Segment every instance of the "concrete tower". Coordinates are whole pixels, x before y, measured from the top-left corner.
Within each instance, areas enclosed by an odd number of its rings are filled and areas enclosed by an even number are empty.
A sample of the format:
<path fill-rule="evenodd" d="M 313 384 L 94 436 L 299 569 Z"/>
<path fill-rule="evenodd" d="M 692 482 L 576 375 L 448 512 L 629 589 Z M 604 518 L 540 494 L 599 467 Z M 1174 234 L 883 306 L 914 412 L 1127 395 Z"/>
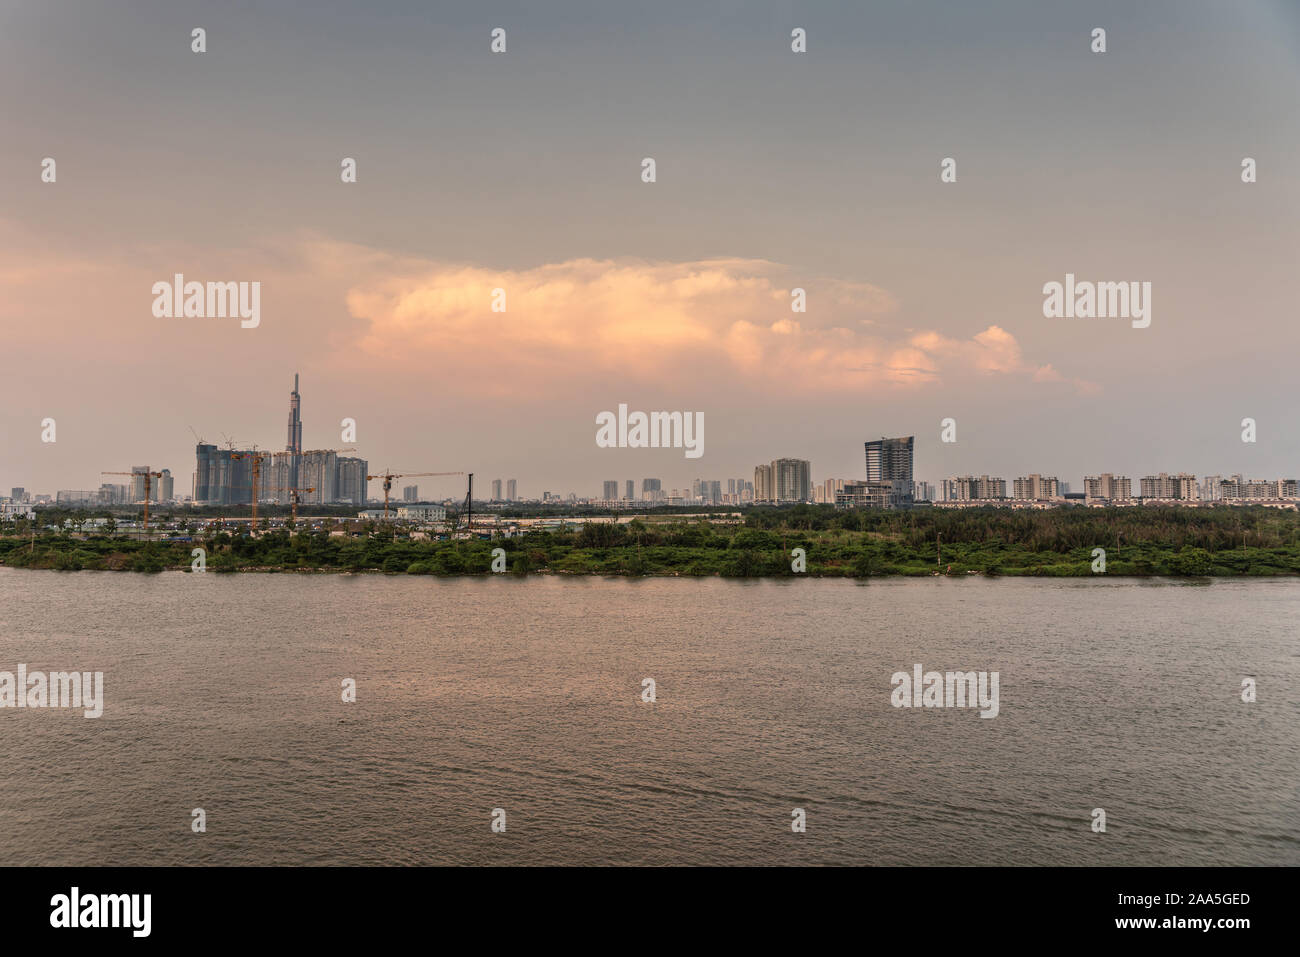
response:
<path fill-rule="evenodd" d="M 295 372 L 295 381 L 293 390 L 290 397 L 290 406 L 288 423 L 287 450 L 292 454 L 289 470 L 289 485 L 293 488 L 299 488 L 299 460 L 302 453 L 302 424 L 300 416 L 300 396 L 298 386 L 299 375 Z"/>

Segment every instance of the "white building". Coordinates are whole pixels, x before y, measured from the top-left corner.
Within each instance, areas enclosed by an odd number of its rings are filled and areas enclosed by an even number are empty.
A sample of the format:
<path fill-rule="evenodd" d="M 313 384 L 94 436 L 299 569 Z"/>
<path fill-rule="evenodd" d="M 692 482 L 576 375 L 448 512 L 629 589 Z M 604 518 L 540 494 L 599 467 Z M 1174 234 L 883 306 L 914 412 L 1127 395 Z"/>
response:
<path fill-rule="evenodd" d="M 439 505 L 419 505 L 397 507 L 397 517 L 402 520 L 427 522 L 432 521 L 446 521 L 446 508 Z"/>

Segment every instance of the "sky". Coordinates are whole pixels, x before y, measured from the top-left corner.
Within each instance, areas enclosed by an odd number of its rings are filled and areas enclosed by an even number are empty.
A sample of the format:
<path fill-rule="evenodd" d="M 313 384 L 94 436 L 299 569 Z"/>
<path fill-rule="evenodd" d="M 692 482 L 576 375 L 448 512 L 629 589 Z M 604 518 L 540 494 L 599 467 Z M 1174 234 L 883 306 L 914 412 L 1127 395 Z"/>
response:
<path fill-rule="evenodd" d="M 188 492 L 195 440 L 283 449 L 292 376 L 300 373 L 305 446 L 342 448 L 341 420 L 356 419 L 355 447 L 375 471 L 474 471 L 477 485 L 514 477 L 526 498 L 548 491 L 598 497 L 604 479 L 660 477 L 666 490 L 704 479 L 751 478 L 755 464 L 784 456 L 811 459 L 813 478 L 864 478 L 864 440 L 916 434 L 916 476 L 1055 474 L 1078 490 L 1084 474 L 1182 472 L 1273 478 L 1298 476 L 1296 278 L 1300 247 L 1300 4 L 1279 2 L 1012 3 L 576 2 L 6 2 L 0 5 L 0 436 L 0 492 L 93 488 L 137 464 L 170 469 Z M 596 415 L 619 407 L 703 413 L 705 450 L 598 448 Z M 155 317 L 153 285 L 179 273 L 192 281 L 261 282 L 261 321 Z M 1078 280 L 1151 283 L 1151 320 L 1045 318 L 1043 285 Z M 461 478 L 419 480 L 425 495 L 463 495 Z M 805 289 L 807 312 L 791 312 L 791 289 Z M 343 158 L 356 159 L 357 182 L 341 182 Z M 1242 183 L 1242 158 L 1256 160 L 1257 182 Z M 943 419 L 956 420 L 956 443 L 939 441 Z M 807 52 L 791 52 L 792 29 L 806 30 Z M 1257 442 L 1240 440 L 1245 417 L 1256 419 Z M 940 162 L 955 159 L 956 182 L 941 182 Z M 495 27 L 506 30 L 506 52 L 489 49 Z M 193 28 L 206 30 L 206 52 L 191 51 Z M 1106 53 L 1091 51 L 1095 27 L 1106 29 Z M 56 182 L 41 181 L 44 158 L 56 160 Z M 44 419 L 56 420 L 56 442 L 42 442 Z M 505 312 L 492 311 L 493 289 L 505 290 Z M 655 159 L 655 182 L 642 181 L 645 157 Z"/>

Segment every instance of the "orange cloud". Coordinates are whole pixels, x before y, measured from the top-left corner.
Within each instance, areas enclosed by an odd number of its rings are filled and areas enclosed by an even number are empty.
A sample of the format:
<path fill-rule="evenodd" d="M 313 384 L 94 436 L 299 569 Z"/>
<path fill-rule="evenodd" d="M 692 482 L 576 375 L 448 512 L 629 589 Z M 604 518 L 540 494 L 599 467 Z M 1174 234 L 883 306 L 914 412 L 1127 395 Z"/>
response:
<path fill-rule="evenodd" d="M 520 270 L 434 265 L 356 286 L 347 294 L 348 311 L 368 324 L 353 347 L 390 363 L 425 362 L 430 355 L 486 353 L 501 377 L 548 375 L 561 378 L 573 368 L 662 383 L 698 378 L 703 369 L 712 377 L 778 383 L 785 392 L 863 391 L 875 387 L 903 387 L 938 382 L 947 374 L 1019 375 L 1038 381 L 1051 381 L 1024 360 L 1015 337 L 993 324 L 969 339 L 955 339 L 934 331 L 890 331 L 888 320 L 898 309 L 890 293 L 867 283 L 797 276 L 789 268 L 761 260 L 724 259 L 688 262 L 583 259 Z M 806 290 L 807 312 L 792 313 L 790 289 Z M 504 291 L 505 311 L 492 311 L 495 289 Z"/>

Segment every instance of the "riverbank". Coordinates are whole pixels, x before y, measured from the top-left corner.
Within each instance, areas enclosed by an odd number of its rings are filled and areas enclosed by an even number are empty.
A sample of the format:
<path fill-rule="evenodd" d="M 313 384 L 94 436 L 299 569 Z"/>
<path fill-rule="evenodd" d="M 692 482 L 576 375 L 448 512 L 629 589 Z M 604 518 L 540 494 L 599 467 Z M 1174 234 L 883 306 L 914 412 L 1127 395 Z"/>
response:
<path fill-rule="evenodd" d="M 904 516 L 876 517 L 867 528 L 764 526 L 762 515 L 740 528 L 688 522 L 670 526 L 598 525 L 498 539 L 413 540 L 385 527 L 368 536 L 334 536 L 325 531 L 269 532 L 254 538 L 220 533 L 187 541 L 142 541 L 109 536 L 0 537 L 0 564 L 21 568 L 150 572 L 197 569 L 219 573 L 368 572 L 415 575 L 558 574 L 607 576 L 846 577 L 964 575 L 1060 577 L 1117 576 L 1292 576 L 1300 574 L 1300 523 L 1290 516 L 1260 515 L 1229 527 L 1223 518 L 1186 520 L 1173 527 L 1154 512 L 1141 516 L 1082 517 L 1083 521 L 990 514 L 940 522 Z"/>

